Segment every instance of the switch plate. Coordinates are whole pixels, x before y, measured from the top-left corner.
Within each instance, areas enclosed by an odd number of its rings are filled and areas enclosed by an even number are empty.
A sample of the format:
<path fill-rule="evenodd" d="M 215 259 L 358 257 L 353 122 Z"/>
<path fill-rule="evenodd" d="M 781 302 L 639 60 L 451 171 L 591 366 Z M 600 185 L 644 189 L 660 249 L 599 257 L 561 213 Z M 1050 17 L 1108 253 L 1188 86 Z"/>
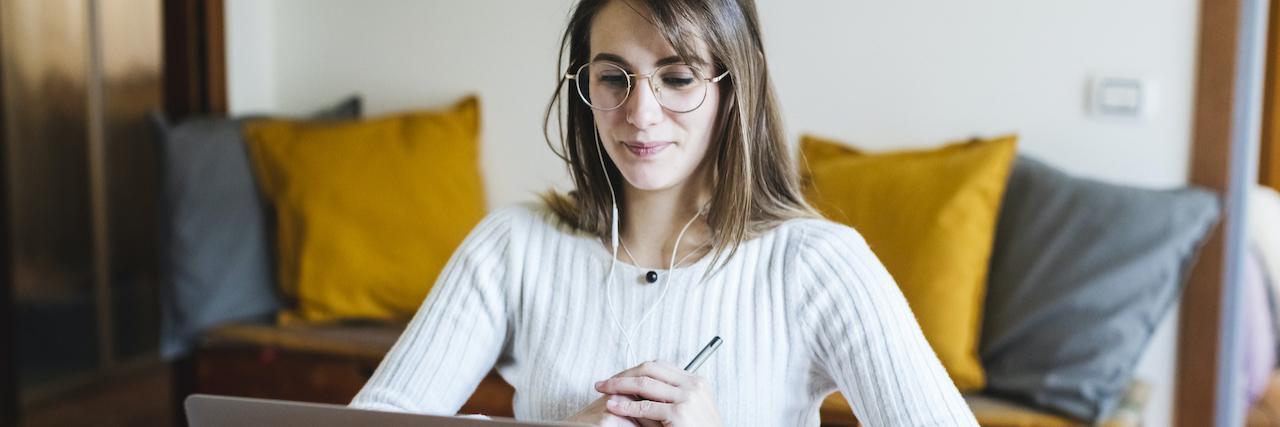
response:
<path fill-rule="evenodd" d="M 1153 114 L 1154 99 L 1156 94 L 1154 84 L 1148 79 L 1138 77 L 1106 75 L 1093 78 L 1089 86 L 1089 110 L 1094 116 L 1124 119 L 1137 119 L 1149 117 Z"/>

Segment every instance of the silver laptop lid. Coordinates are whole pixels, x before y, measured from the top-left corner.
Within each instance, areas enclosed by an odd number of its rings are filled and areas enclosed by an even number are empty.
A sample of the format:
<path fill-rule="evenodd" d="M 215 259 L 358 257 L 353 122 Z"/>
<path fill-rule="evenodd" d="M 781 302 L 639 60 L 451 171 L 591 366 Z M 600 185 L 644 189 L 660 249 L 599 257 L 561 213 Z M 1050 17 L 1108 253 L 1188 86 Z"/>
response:
<path fill-rule="evenodd" d="M 361 426 L 406 427 L 484 427 L 589 426 L 582 424 L 558 423 L 537 423 L 519 422 L 512 419 L 500 418 L 490 420 L 443 416 L 361 410 L 338 405 L 309 403 L 262 399 L 193 394 L 184 401 L 189 427 L 352 427 Z"/>

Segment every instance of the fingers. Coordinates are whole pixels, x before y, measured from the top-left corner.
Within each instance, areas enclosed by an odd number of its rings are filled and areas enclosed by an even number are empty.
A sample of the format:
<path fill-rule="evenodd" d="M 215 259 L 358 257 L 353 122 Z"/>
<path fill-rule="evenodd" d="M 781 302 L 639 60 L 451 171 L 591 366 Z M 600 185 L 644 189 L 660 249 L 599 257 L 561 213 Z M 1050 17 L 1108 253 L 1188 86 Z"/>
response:
<path fill-rule="evenodd" d="M 636 422 L 642 427 L 664 427 L 664 424 L 661 422 L 647 419 L 643 418 L 631 418 Z"/>
<path fill-rule="evenodd" d="M 612 413 L 619 416 L 650 420 L 662 422 L 670 420 L 672 404 L 653 401 L 624 401 L 610 400 L 606 402 L 607 409 Z"/>
<path fill-rule="evenodd" d="M 630 417 L 617 417 L 620 419 L 624 419 L 630 422 L 627 426 L 636 427 L 664 427 L 662 423 L 651 420 L 643 419 L 638 419 Z M 632 395 L 608 395 L 606 402 L 606 407 L 605 412 L 615 416 L 617 415 L 607 411 L 607 401 L 624 402 L 636 401 L 640 398 Z"/>
<path fill-rule="evenodd" d="M 631 401 L 636 400 L 635 398 L 623 395 L 608 395 L 608 400 L 621 402 L 624 401 Z"/>
<path fill-rule="evenodd" d="M 608 411 L 606 402 L 610 400 L 629 401 L 633 399 L 631 396 L 610 395 L 606 395 L 594 401 L 573 415 L 564 420 L 567 422 L 571 422 L 594 425 L 604 427 L 652 427 L 630 417 L 624 417 L 616 415 Z"/>
<path fill-rule="evenodd" d="M 632 377 L 649 377 L 677 387 L 684 385 L 689 383 L 693 375 L 688 373 L 668 362 L 660 360 L 645 361 L 639 365 L 616 374 L 613 378 Z"/>
<path fill-rule="evenodd" d="M 683 401 L 688 393 L 680 388 L 650 377 L 642 376 L 640 377 L 631 377 L 613 378 L 595 383 L 596 391 L 608 395 L 633 395 L 647 399 L 669 403 Z"/>
<path fill-rule="evenodd" d="M 609 379 L 595 384 L 595 390 L 606 395 L 628 397 L 623 399 L 612 398 L 605 402 L 606 410 L 611 414 L 633 420 L 643 427 L 658 427 L 672 425 L 722 426 L 709 383 L 705 378 L 687 372 L 667 362 L 654 360 L 647 362 L 622 372 Z"/>

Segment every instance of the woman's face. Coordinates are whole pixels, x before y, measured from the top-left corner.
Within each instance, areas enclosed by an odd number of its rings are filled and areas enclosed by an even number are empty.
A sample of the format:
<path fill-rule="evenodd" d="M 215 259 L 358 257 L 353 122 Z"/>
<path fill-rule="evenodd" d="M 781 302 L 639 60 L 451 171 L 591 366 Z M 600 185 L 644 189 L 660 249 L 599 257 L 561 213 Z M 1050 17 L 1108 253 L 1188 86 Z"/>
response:
<path fill-rule="evenodd" d="M 606 111 L 592 109 L 603 147 L 631 187 L 642 190 L 664 190 L 684 184 L 699 169 L 711 144 L 720 96 L 717 83 L 708 83 L 705 101 L 695 110 L 683 113 L 672 112 L 660 105 L 654 95 L 649 78 L 633 78 L 631 93 L 619 108 Z M 682 63 L 673 48 L 652 24 L 623 1 L 612 1 L 597 14 L 592 23 L 590 41 L 590 61 L 607 60 L 617 64 L 629 73 L 648 75 L 660 66 L 673 62 Z M 707 53 L 699 52 L 705 65 L 713 63 Z M 705 75 L 711 73 L 707 66 L 688 64 L 699 67 Z"/>

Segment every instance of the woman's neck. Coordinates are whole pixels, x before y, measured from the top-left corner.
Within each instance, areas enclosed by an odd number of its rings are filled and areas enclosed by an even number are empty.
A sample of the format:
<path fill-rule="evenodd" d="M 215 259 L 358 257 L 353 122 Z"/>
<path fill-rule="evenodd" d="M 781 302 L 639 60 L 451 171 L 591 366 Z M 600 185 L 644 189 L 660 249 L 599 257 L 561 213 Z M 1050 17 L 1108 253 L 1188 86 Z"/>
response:
<path fill-rule="evenodd" d="M 624 190 L 626 204 L 622 207 L 620 227 L 621 242 L 627 249 L 619 254 L 620 258 L 642 268 L 665 269 L 671 265 L 673 251 L 679 237 L 679 249 L 675 256 L 677 267 L 695 262 L 710 249 L 711 232 L 704 215 L 699 215 L 699 211 L 709 199 L 709 193 L 704 185 L 687 184 L 661 190 L 639 190 L 626 183 Z M 679 261 L 687 256 L 686 261 Z"/>

